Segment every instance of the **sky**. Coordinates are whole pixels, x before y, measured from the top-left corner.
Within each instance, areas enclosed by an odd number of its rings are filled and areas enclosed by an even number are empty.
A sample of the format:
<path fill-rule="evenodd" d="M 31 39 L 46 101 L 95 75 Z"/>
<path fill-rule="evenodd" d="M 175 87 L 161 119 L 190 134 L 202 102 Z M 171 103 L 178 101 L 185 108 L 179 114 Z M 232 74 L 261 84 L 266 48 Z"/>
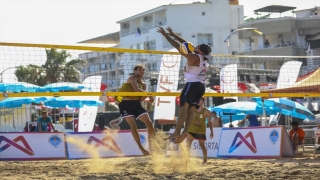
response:
<path fill-rule="evenodd" d="M 123 19 L 163 5 L 167 5 L 171 3 L 176 4 L 180 4 L 189 3 L 197 1 L 203 2 L 206 0 L 0 0 L 0 42 L 40 43 L 45 44 L 68 44 L 72 45 L 78 42 L 114 32 L 119 31 L 121 27 L 116 22 Z M 320 0 L 239 0 L 240 5 L 244 5 L 244 15 L 250 17 L 256 17 L 252 11 L 270 5 L 281 5 L 297 7 L 297 10 L 306 9 L 316 6 L 320 6 Z M 288 14 L 284 14 L 281 16 L 292 15 L 290 11 Z"/>

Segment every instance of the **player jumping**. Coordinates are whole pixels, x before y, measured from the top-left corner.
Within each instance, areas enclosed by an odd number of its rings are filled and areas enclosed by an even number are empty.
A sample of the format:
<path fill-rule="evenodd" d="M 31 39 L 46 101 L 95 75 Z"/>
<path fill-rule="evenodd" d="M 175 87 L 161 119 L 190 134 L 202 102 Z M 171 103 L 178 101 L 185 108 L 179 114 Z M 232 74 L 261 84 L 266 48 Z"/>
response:
<path fill-rule="evenodd" d="M 198 103 L 205 92 L 205 84 L 207 69 L 209 65 L 208 60 L 211 56 L 211 47 L 206 44 L 202 44 L 195 47 L 194 53 L 190 54 L 185 54 L 179 51 L 180 43 L 188 42 L 174 33 L 170 27 L 167 28 L 168 33 L 160 26 L 157 31 L 163 35 L 173 47 L 177 49 L 187 60 L 184 73 L 186 79 L 186 83 L 184 88 L 180 95 L 180 106 L 177 125 L 174 133 L 164 139 L 177 138 L 174 143 L 181 143 L 188 135 L 188 130 L 192 122 L 194 109 L 199 107 Z M 186 123 L 183 132 L 179 134 L 185 121 Z M 172 38 L 176 39 L 180 42 L 178 42 Z"/>

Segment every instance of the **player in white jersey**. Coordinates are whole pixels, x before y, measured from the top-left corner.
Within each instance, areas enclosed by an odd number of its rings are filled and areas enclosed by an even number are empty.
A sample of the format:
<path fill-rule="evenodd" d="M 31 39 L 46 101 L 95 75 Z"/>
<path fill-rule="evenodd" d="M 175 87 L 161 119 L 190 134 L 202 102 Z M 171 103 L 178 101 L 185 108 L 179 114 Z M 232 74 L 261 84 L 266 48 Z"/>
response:
<path fill-rule="evenodd" d="M 202 44 L 195 47 L 194 53 L 186 54 L 181 53 L 179 49 L 180 43 L 187 42 L 187 41 L 175 34 L 170 27 L 166 27 L 168 33 L 160 26 L 157 31 L 163 35 L 173 47 L 174 47 L 187 59 L 187 63 L 184 68 L 184 72 L 186 80 L 186 84 L 183 90 L 180 95 L 180 106 L 177 125 L 174 133 L 165 139 L 177 138 L 174 143 L 181 143 L 188 135 L 188 130 L 191 124 L 193 117 L 193 112 L 195 108 L 199 108 L 198 102 L 199 102 L 205 92 L 205 82 L 207 71 L 208 64 L 208 60 L 211 56 L 211 47 L 206 44 Z M 179 134 L 185 121 L 186 123 L 183 132 Z M 175 38 L 176 40 L 172 39 Z"/>

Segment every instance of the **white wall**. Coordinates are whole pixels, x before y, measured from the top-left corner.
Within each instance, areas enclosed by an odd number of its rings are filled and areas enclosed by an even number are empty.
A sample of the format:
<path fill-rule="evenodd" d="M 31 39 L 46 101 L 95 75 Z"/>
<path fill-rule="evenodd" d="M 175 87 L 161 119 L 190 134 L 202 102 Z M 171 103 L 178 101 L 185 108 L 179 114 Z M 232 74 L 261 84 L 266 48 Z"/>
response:
<path fill-rule="evenodd" d="M 198 3 L 194 4 L 172 5 L 166 6 L 166 25 L 172 28 L 175 32 L 180 33 L 182 37 L 196 45 L 197 43 L 197 33 L 212 34 L 213 40 L 213 54 L 225 54 L 227 51 L 227 45 L 223 41 L 231 31 L 231 29 L 237 29 L 238 23 L 243 23 L 243 6 L 229 5 L 229 0 L 212 0 L 212 3 Z M 138 37 L 134 35 L 125 36 L 120 38 L 120 48 L 130 48 L 131 45 L 150 40 L 156 40 L 156 50 L 168 50 L 170 47 L 164 47 L 164 43 L 167 43 L 165 39 L 160 34 L 156 32 L 156 28 L 152 28 L 148 33 L 142 34 Z M 239 43 L 237 35 L 233 35 L 230 39 L 230 51 L 239 51 Z M 204 11 L 205 15 L 201 15 Z M 195 38 L 191 36 L 195 34 Z M 242 46 L 241 42 L 240 46 Z"/>

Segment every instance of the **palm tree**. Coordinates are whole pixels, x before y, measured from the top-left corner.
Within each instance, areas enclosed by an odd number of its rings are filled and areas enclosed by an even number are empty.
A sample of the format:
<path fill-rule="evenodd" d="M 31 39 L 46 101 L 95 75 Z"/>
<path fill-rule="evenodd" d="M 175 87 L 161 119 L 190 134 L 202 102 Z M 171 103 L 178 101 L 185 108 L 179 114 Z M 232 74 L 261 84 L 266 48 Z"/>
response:
<path fill-rule="evenodd" d="M 59 82 L 75 82 L 79 83 L 80 79 L 80 74 L 79 70 L 85 67 L 86 61 L 79 59 L 74 59 L 67 62 L 67 59 L 71 57 L 71 56 L 66 50 L 62 50 L 58 51 L 57 49 L 52 48 L 50 49 L 46 49 L 47 60 L 46 60 L 45 64 L 40 66 L 31 64 L 26 66 L 21 66 L 15 71 L 15 75 L 19 78 L 17 79 L 22 82 L 26 82 L 34 84 L 41 86 L 48 84 Z"/>
<path fill-rule="evenodd" d="M 19 66 L 15 72 L 16 77 L 17 77 L 19 82 L 25 82 L 41 86 L 44 84 L 46 84 L 45 71 L 41 66 L 30 64 L 31 65 L 23 66 Z"/>

